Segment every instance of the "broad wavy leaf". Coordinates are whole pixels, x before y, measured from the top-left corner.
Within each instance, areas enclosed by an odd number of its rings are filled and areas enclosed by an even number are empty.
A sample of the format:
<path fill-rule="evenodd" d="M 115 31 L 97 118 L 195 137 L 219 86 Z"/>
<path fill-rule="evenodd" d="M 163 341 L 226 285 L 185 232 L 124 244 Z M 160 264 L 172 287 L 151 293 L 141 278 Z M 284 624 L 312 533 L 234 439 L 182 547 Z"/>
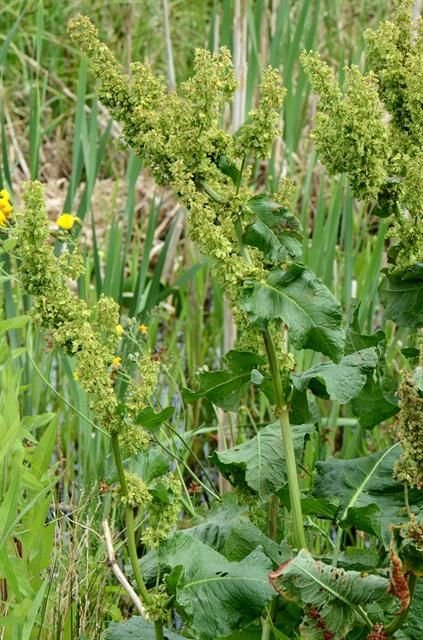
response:
<path fill-rule="evenodd" d="M 241 396 L 249 384 L 261 384 L 264 376 L 255 368 L 264 365 L 265 361 L 262 357 L 251 352 L 231 351 L 224 356 L 225 369 L 202 373 L 198 375 L 199 389 L 197 390 L 183 389 L 183 395 L 185 402 L 193 402 L 201 398 L 205 397 L 214 404 L 226 410 L 232 410 L 236 409 L 239 403 Z"/>
<path fill-rule="evenodd" d="M 252 321 L 265 326 L 270 320 L 282 320 L 289 328 L 289 334 L 297 349 L 310 349 L 323 353 L 336 362 L 342 358 L 345 341 L 345 333 L 342 327 L 342 314 L 340 304 L 319 278 L 308 268 L 299 264 L 293 264 L 285 271 L 278 269 L 271 272 L 265 282 L 250 281 L 245 285 L 241 300 L 241 305 Z"/>
<path fill-rule="evenodd" d="M 161 547 L 159 554 L 159 561 L 164 571 L 170 571 L 167 580 L 168 587 L 174 594 L 177 609 L 203 640 L 216 640 L 242 629 L 258 618 L 275 594 L 269 583 L 268 574 L 271 568 L 271 562 L 260 549 L 256 549 L 240 562 L 232 562 L 200 541 L 180 531 Z"/>
<path fill-rule="evenodd" d="M 283 598 L 292 599 L 306 609 L 302 627 L 302 637 L 310 637 L 311 633 L 319 628 L 330 632 L 332 640 L 344 640 L 348 632 L 355 626 L 366 626 L 366 608 L 376 603 L 386 611 L 391 608 L 395 611 L 395 601 L 388 593 L 389 579 L 375 575 L 368 575 L 355 571 L 349 571 L 333 567 L 313 558 L 308 551 L 302 550 L 294 559 L 285 563 L 275 572 L 271 574 L 272 583 Z"/>
<path fill-rule="evenodd" d="M 389 275 L 384 277 L 379 288 L 379 296 L 381 301 L 385 308 L 385 318 L 395 321 L 396 325 L 414 328 L 418 328 L 423 326 L 423 276 L 420 271 L 418 277 L 411 277 L 407 278 L 398 276 Z"/>
<path fill-rule="evenodd" d="M 375 348 L 368 348 L 343 357 L 339 364 L 329 363 L 321 363 L 301 374 L 292 376 L 293 384 L 298 391 L 305 391 L 308 387 L 316 395 L 322 397 L 329 397 L 334 400 L 338 400 L 342 405 L 358 395 L 365 385 L 369 374 L 375 369 L 378 361 L 378 356 Z"/>
<path fill-rule="evenodd" d="M 229 479 L 233 485 L 238 486 L 246 485 L 257 493 L 262 500 L 266 500 L 284 486 L 287 481 L 285 455 L 282 442 L 280 425 L 278 421 L 263 428 L 251 439 L 237 446 L 221 452 L 214 452 L 212 459 L 225 477 Z M 314 430 L 314 426 L 310 424 L 292 426 L 296 458 L 301 459 L 305 438 Z"/>
<path fill-rule="evenodd" d="M 333 459 L 316 463 L 316 470 L 317 474 L 313 488 L 313 494 L 317 497 L 329 498 L 336 496 L 340 503 L 341 508 L 339 522 L 347 527 L 354 525 L 371 533 L 376 533 L 388 546 L 391 538 L 390 526 L 400 524 L 408 520 L 403 485 L 393 479 L 393 468 L 400 455 L 401 449 L 399 444 L 395 444 L 383 451 L 363 457 L 349 460 Z M 410 506 L 423 507 L 423 492 L 412 489 L 409 493 Z"/>

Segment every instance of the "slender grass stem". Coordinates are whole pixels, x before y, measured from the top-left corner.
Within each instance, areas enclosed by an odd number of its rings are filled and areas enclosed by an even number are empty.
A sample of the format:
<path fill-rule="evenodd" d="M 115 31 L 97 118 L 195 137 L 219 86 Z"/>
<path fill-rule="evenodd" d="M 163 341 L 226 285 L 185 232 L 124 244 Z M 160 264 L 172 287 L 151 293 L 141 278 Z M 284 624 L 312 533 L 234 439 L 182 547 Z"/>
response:
<path fill-rule="evenodd" d="M 171 450 L 164 445 L 157 439 L 155 441 L 158 446 L 169 455 L 169 456 L 182 465 L 195 481 L 203 487 L 203 489 L 215 499 L 220 502 L 222 499 L 220 496 L 204 484 L 198 476 L 194 473 L 186 462 Z"/>
<path fill-rule="evenodd" d="M 263 333 L 264 343 L 269 363 L 275 394 L 276 413 L 280 422 L 286 465 L 291 508 L 293 519 L 293 535 L 294 543 L 297 548 L 305 548 L 306 544 L 302 511 L 300 489 L 298 479 L 293 437 L 289 419 L 289 410 L 284 395 L 278 360 L 270 330 L 266 329 Z"/>
<path fill-rule="evenodd" d="M 277 541 L 278 533 L 278 522 L 279 500 L 278 496 L 272 496 L 269 501 L 268 514 L 268 536 L 273 540 Z M 262 633 L 261 640 L 270 640 L 272 631 L 273 621 L 275 619 L 279 602 L 279 598 L 275 598 L 266 613 L 266 617 L 262 621 Z"/>

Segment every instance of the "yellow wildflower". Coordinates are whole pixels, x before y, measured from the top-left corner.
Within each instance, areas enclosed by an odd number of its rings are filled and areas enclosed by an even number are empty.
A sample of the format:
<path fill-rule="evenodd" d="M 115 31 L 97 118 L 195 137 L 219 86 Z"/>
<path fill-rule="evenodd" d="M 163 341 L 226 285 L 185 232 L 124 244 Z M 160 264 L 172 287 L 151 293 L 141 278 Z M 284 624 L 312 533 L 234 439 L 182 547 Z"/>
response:
<path fill-rule="evenodd" d="M 148 331 L 148 326 L 144 324 L 141 324 L 139 327 L 139 332 L 143 335 L 147 335 Z"/>
<path fill-rule="evenodd" d="M 79 376 L 77 372 L 75 370 L 73 374 L 73 379 L 77 381 L 78 379 L 79 381 Z"/>
<path fill-rule="evenodd" d="M 116 335 L 119 337 L 121 337 L 124 333 L 124 329 L 122 325 L 121 324 L 117 324 L 115 328 Z"/>
<path fill-rule="evenodd" d="M 3 188 L 0 192 L 0 225 L 4 226 L 7 220 L 11 215 L 13 211 L 13 208 L 10 202 L 10 195 L 8 191 Z"/>
<path fill-rule="evenodd" d="M 73 214 L 67 213 L 63 213 L 57 218 L 56 222 L 57 224 L 61 229 L 68 230 L 68 231 L 72 229 L 77 219 Z"/>
<path fill-rule="evenodd" d="M 121 357 L 119 356 L 115 356 L 112 360 L 112 367 L 116 368 L 120 368 L 121 366 Z"/>

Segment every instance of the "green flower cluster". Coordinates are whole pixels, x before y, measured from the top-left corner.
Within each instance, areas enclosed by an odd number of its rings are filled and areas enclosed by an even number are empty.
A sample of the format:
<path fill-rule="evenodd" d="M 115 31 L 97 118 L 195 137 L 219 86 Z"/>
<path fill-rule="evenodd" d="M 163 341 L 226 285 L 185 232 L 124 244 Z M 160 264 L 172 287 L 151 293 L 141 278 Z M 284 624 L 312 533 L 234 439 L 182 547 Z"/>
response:
<path fill-rule="evenodd" d="M 142 541 L 148 549 L 155 549 L 159 547 L 160 543 L 167 539 L 174 528 L 176 524 L 180 510 L 180 501 L 182 493 L 182 488 L 180 480 L 171 472 L 166 475 L 160 477 L 152 491 L 156 494 L 148 509 L 148 526 L 144 528 L 141 538 Z"/>
<path fill-rule="evenodd" d="M 345 173 L 349 174 L 352 190 L 357 198 L 376 198 L 386 177 L 386 163 L 389 151 L 388 142 L 388 128 L 383 118 L 383 108 L 378 94 L 376 78 L 373 74 L 362 75 L 357 67 L 346 68 L 344 92 L 341 92 L 333 72 L 317 53 L 302 54 L 301 60 L 315 90 L 321 96 L 314 134 L 317 151 L 331 174 Z"/>
<path fill-rule="evenodd" d="M 402 454 L 395 467 L 394 472 L 396 478 L 401 481 L 406 483 L 411 487 L 423 488 L 423 398 L 418 386 L 412 376 L 406 372 L 404 372 L 398 392 L 400 403 L 400 411 L 398 419 L 399 433 L 399 438 L 402 448 Z"/>
<path fill-rule="evenodd" d="M 148 620 L 166 622 L 168 614 L 167 605 L 169 599 L 169 595 L 166 591 L 165 585 L 163 584 L 149 591 L 149 600 L 146 604 L 146 612 Z"/>
<path fill-rule="evenodd" d="M 358 198 L 376 200 L 379 216 L 395 216 L 389 234 L 391 241 L 390 259 L 393 273 L 400 273 L 413 267 L 414 263 L 423 261 L 423 128 L 423 22 L 420 18 L 414 25 L 411 10 L 413 4 L 412 0 L 400 0 L 392 21 L 384 21 L 376 31 L 367 31 L 365 35 L 371 72 L 363 76 L 356 67 L 347 68 L 343 93 L 329 67 L 314 53 L 303 54 L 302 59 L 314 89 L 321 97 L 314 136 L 319 153 L 331 174 L 344 173 L 348 174 L 354 195 Z"/>
<path fill-rule="evenodd" d="M 159 362 L 155 361 L 147 351 L 141 355 L 134 354 L 134 358 L 137 368 L 137 379 L 132 379 L 128 382 L 126 394 L 126 413 L 134 420 L 143 409 L 149 406 L 149 401 L 157 386 L 157 382 L 160 368 Z"/>
<path fill-rule="evenodd" d="M 154 177 L 159 184 L 172 186 L 187 210 L 191 237 L 205 254 L 214 258 L 214 272 L 225 288 L 228 299 L 235 303 L 245 279 L 265 277 L 258 251 L 251 251 L 250 259 L 246 260 L 240 247 L 240 229 L 242 224 L 251 222 L 251 214 L 245 204 L 254 195 L 248 187 L 248 169 L 244 170 L 248 157 L 268 157 L 273 141 L 279 130 L 280 114 L 284 94 L 278 72 L 269 68 L 264 72 L 260 89 L 261 99 L 258 108 L 250 113 L 247 121 L 234 136 L 225 131 L 221 126 L 225 103 L 230 102 L 236 88 L 236 83 L 229 51 L 223 48 L 215 54 L 201 49 L 195 52 L 194 75 L 181 85 L 178 92 L 167 90 L 162 79 L 155 76 L 148 65 L 139 63 L 131 65 L 131 76 L 124 75 L 114 57 L 99 40 L 98 33 L 87 17 L 77 16 L 69 22 L 69 30 L 72 38 L 87 55 L 99 85 L 99 97 L 122 125 L 124 142 L 148 162 Z"/>
<path fill-rule="evenodd" d="M 117 371 L 120 366 L 120 359 L 116 354 L 119 338 L 116 331 L 119 321 L 119 306 L 110 298 L 101 296 L 92 309 L 69 288 L 67 280 L 70 272 L 75 276 L 82 272 L 82 259 L 76 247 L 65 248 L 59 257 L 55 256 L 44 201 L 43 187 L 38 181 L 26 184 L 24 191 L 24 213 L 16 213 L 16 224 L 14 231 L 19 272 L 25 291 L 33 297 L 33 318 L 40 324 L 51 331 L 54 342 L 75 358 L 76 364 L 74 375 L 88 394 L 91 407 L 99 424 L 111 434 L 117 433 L 126 441 L 131 441 L 132 453 L 148 448 L 149 440 L 147 432 L 130 421 L 134 418 L 131 412 L 122 414 L 115 387 Z M 147 392 L 151 395 L 153 390 L 151 379 L 147 389 L 143 389 L 142 397 L 145 402 Z M 157 372 L 155 368 L 155 382 L 157 382 Z"/>
<path fill-rule="evenodd" d="M 121 492 L 121 500 L 123 504 L 132 508 L 139 507 L 147 508 L 152 500 L 152 496 L 149 491 L 147 484 L 138 475 L 129 472 L 125 472 L 125 479 L 127 487 L 127 493 Z"/>
<path fill-rule="evenodd" d="M 235 142 L 235 150 L 242 156 L 247 151 L 251 152 L 258 158 L 266 158 L 270 155 L 275 137 L 279 129 L 280 113 L 286 91 L 282 86 L 280 75 L 275 69 L 268 67 L 265 71 L 260 86 L 260 91 L 261 99 L 258 109 L 250 112 L 247 120 L 240 128 L 236 135 Z"/>
<path fill-rule="evenodd" d="M 129 508 L 142 508 L 145 519 L 141 540 L 148 549 L 156 549 L 162 541 L 166 540 L 176 525 L 180 510 L 180 500 L 182 492 L 181 481 L 172 473 L 168 473 L 155 479 L 152 483 L 148 484 L 136 474 L 126 471 L 125 473 L 126 491 L 123 491 L 120 485 L 116 487 L 122 503 Z"/>

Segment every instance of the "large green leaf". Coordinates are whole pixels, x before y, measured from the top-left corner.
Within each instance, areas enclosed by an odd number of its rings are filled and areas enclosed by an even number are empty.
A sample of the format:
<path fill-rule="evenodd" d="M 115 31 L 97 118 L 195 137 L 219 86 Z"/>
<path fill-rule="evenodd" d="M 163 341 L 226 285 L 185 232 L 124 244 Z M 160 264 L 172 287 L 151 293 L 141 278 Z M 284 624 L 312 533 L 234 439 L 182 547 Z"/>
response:
<path fill-rule="evenodd" d="M 237 631 L 230 635 L 225 638 L 225 640 L 262 640 L 262 629 L 261 625 L 256 624 L 251 626 L 240 631 Z"/>
<path fill-rule="evenodd" d="M 302 550 L 294 559 L 285 563 L 271 576 L 275 587 L 284 598 L 292 599 L 305 608 L 306 614 L 303 624 L 304 637 L 311 637 L 307 633 L 307 629 L 317 629 L 319 620 L 324 627 L 320 628 L 332 633 L 332 640 L 344 640 L 348 632 L 355 626 L 366 626 L 363 611 L 366 607 L 370 607 L 376 603 L 386 611 L 395 605 L 393 598 L 388 594 L 389 580 L 383 577 L 374 575 L 366 575 L 356 571 L 347 571 L 327 565 L 320 561 L 315 561 L 308 551 Z M 317 614 L 311 615 L 312 607 Z"/>
<path fill-rule="evenodd" d="M 192 402 L 200 398 L 205 397 L 214 404 L 226 410 L 233 410 L 237 408 L 242 394 L 249 383 L 260 384 L 263 379 L 263 377 L 256 368 L 264 364 L 265 360 L 260 356 L 251 352 L 246 352 L 230 351 L 225 356 L 224 361 L 226 365 L 227 369 L 210 372 L 203 372 L 198 376 L 199 384 L 199 388 L 196 392 L 184 388 L 183 395 L 185 401 Z"/>
<path fill-rule="evenodd" d="M 175 595 L 176 606 L 179 611 L 203 640 L 215 640 L 242 629 L 260 616 L 266 606 L 275 594 L 268 581 L 268 573 L 271 568 L 271 562 L 259 548 L 255 550 L 240 562 L 230 562 L 223 556 L 192 536 L 179 532 L 161 547 L 159 554 L 159 560 L 164 570 L 170 570 L 167 580 L 168 587 Z"/>
<path fill-rule="evenodd" d="M 366 383 L 356 397 L 352 399 L 352 411 L 359 419 L 361 426 L 365 428 L 371 428 L 398 413 L 398 403 L 395 394 L 397 384 L 386 373 L 385 353 L 386 347 L 386 337 L 383 331 L 368 335 L 359 333 L 358 305 L 355 310 L 352 325 L 347 332 L 345 352 L 349 354 L 367 348 L 374 347 L 378 355 L 378 363 L 376 368 L 368 373 Z"/>
<path fill-rule="evenodd" d="M 358 395 L 352 401 L 352 408 L 353 412 L 358 418 L 362 427 L 367 428 L 371 428 L 397 414 L 399 410 L 398 402 L 394 394 L 394 390 L 395 386 L 390 379 L 376 372 L 375 376 L 369 376 L 366 383 Z"/>
<path fill-rule="evenodd" d="M 330 362 L 318 364 L 302 374 L 292 376 L 293 383 L 298 391 L 304 391 L 309 388 L 318 396 L 329 397 L 342 403 L 346 403 L 356 396 L 362 389 L 366 383 L 369 372 L 373 371 L 377 364 L 378 360 L 377 351 L 373 348 L 368 348 L 343 357 L 339 364 L 330 363 Z"/>
<path fill-rule="evenodd" d="M 342 326 L 342 316 L 340 304 L 317 276 L 307 267 L 297 264 L 293 264 L 285 271 L 278 269 L 271 272 L 265 282 L 257 282 L 251 281 L 245 285 L 241 301 L 242 306 L 253 322 L 263 325 L 272 320 L 281 320 L 288 325 L 290 337 L 298 349 L 311 349 L 327 355 L 334 361 L 339 361 L 343 354 L 345 335 Z"/>
<path fill-rule="evenodd" d="M 248 206 L 257 215 L 257 220 L 248 227 L 243 237 L 244 243 L 258 248 L 269 262 L 277 264 L 289 259 L 298 259 L 302 253 L 302 231 L 300 222 L 297 217 L 290 213 L 280 205 L 269 199 L 266 194 L 261 194 L 250 199 Z"/>
<path fill-rule="evenodd" d="M 379 290 L 379 294 L 381 301 L 385 308 L 385 314 L 386 318 L 390 319 L 400 326 L 415 328 L 423 327 L 423 280 L 420 276 L 413 279 L 407 279 L 391 275 L 383 277 Z"/>
<path fill-rule="evenodd" d="M 340 553 L 338 559 L 338 566 L 349 570 L 364 571 L 375 570 L 380 566 L 382 561 L 381 556 L 376 547 L 371 548 L 355 547 L 346 547 L 345 551 Z M 332 558 L 328 557 L 326 562 L 331 563 Z"/>
<path fill-rule="evenodd" d="M 280 423 L 276 422 L 261 429 L 256 436 L 240 445 L 224 451 L 213 453 L 212 459 L 225 477 L 229 479 L 233 485 L 246 485 L 257 493 L 262 500 L 266 500 L 284 486 L 287 481 L 285 455 L 282 442 Z M 296 457 L 300 460 L 303 449 L 305 437 L 314 430 L 314 426 L 310 424 L 292 426 Z"/>
<path fill-rule="evenodd" d="M 240 561 L 260 545 L 264 552 L 275 564 L 279 564 L 291 557 L 291 550 L 285 543 L 279 544 L 269 538 L 256 526 L 252 523 L 248 516 L 248 507 L 238 505 L 233 494 L 225 494 L 222 504 L 216 504 L 203 520 L 194 526 L 184 530 L 184 534 L 197 538 L 223 555 L 230 561 Z"/>
<path fill-rule="evenodd" d="M 154 624 L 148 622 L 138 616 L 134 616 L 127 621 L 122 623 L 112 623 L 109 627 L 106 633 L 106 640 L 156 640 Z M 164 628 L 164 640 L 184 640 L 183 637 Z"/>
<path fill-rule="evenodd" d="M 358 331 L 358 326 L 357 328 L 354 323 L 348 330 L 346 334 L 345 353 L 347 355 L 372 347 L 377 347 L 379 352 L 385 353 L 384 352 L 386 345 L 386 337 L 383 331 L 379 330 L 373 334 L 363 334 Z"/>
<path fill-rule="evenodd" d="M 375 519 L 379 520 L 378 532 L 379 537 L 388 545 L 390 540 L 390 525 L 399 525 L 408 519 L 404 496 L 404 486 L 393 479 L 393 468 L 400 455 L 400 444 L 394 444 L 386 450 L 363 457 L 349 460 L 333 459 L 315 464 L 317 475 L 314 482 L 313 493 L 316 497 L 330 498 L 334 496 L 340 501 L 341 509 L 340 523 L 349 526 L 355 525 L 366 530 L 366 522 L 369 533 L 374 533 L 375 525 Z M 423 506 L 423 492 L 416 490 L 410 490 L 409 495 L 410 504 L 419 507 Z"/>
<path fill-rule="evenodd" d="M 302 243 L 299 238 L 294 235 L 283 227 L 280 229 L 272 229 L 265 225 L 262 221 L 259 220 L 248 227 L 243 237 L 243 242 L 248 245 L 256 247 L 262 252 L 265 257 L 270 263 L 277 264 L 289 259 L 298 259 L 302 253 Z"/>
<path fill-rule="evenodd" d="M 271 227 L 276 225 L 280 215 L 282 215 L 288 211 L 279 203 L 271 199 L 269 195 L 265 193 L 261 193 L 254 196 L 248 200 L 247 205 L 252 212 L 267 225 Z M 300 229 L 300 224 L 297 219 L 297 229 Z"/>

